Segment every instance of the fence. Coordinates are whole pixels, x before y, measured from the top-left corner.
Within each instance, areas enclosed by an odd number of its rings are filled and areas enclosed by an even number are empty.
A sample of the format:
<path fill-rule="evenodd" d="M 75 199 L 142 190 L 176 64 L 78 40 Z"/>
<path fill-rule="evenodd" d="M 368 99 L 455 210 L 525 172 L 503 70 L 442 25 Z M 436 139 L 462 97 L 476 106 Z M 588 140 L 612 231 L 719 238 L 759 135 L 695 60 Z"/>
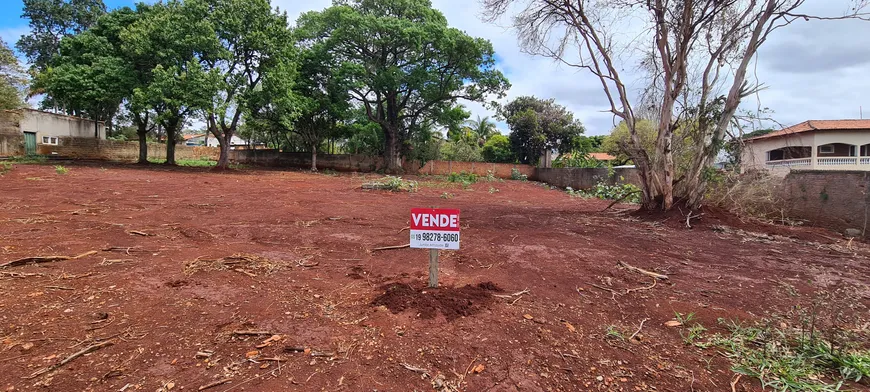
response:
<path fill-rule="evenodd" d="M 41 155 L 49 155 L 75 159 L 88 159 L 126 161 L 138 161 L 139 143 L 135 141 L 116 141 L 91 138 L 67 137 L 59 137 L 58 145 L 43 144 L 37 145 L 37 153 Z M 217 160 L 219 153 L 219 149 L 214 147 L 195 147 L 176 145 L 175 150 L 175 160 L 185 160 L 206 159 Z M 166 144 L 148 143 L 148 158 L 152 160 L 166 159 Z"/>
<path fill-rule="evenodd" d="M 574 189 L 589 189 L 601 181 L 610 185 L 621 184 L 629 184 L 640 185 L 639 175 L 636 168 L 619 168 L 615 169 L 601 168 L 536 168 L 534 178 L 539 181 L 558 187 L 570 187 Z"/>
<path fill-rule="evenodd" d="M 807 220 L 814 225 L 841 231 L 848 229 L 858 229 L 866 238 L 868 221 L 870 217 L 870 172 L 864 171 L 823 171 L 793 171 L 784 178 L 779 191 L 785 200 L 786 216 L 790 218 Z"/>

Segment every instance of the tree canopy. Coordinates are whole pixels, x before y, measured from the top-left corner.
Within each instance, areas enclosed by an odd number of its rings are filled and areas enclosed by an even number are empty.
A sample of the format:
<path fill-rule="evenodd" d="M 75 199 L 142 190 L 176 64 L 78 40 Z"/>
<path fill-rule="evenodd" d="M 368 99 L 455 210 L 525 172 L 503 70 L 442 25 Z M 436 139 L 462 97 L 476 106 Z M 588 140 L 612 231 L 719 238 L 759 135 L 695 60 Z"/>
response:
<path fill-rule="evenodd" d="M 483 102 L 491 95 L 502 96 L 509 85 L 505 77 L 495 67 L 494 52 L 491 43 L 484 39 L 471 37 L 457 29 L 449 27 L 443 14 L 432 7 L 428 0 L 358 0 L 347 3 L 339 3 L 323 11 L 306 13 L 300 17 L 298 24 L 302 38 L 301 46 L 323 44 L 339 63 L 338 71 L 347 77 L 351 84 L 351 97 L 364 107 L 369 120 L 379 125 L 384 135 L 384 156 L 388 171 L 400 171 L 403 148 L 420 122 L 436 113 L 451 109 L 458 99 Z"/>
<path fill-rule="evenodd" d="M 573 114 L 563 106 L 556 104 L 553 99 L 541 99 L 531 96 L 523 96 L 517 98 L 501 108 L 499 114 L 507 123 L 510 129 L 510 141 L 513 151 L 517 154 L 516 158 L 523 163 L 536 164 L 546 151 L 567 152 L 571 150 L 571 141 L 585 131 L 581 123 L 573 118 Z"/>
<path fill-rule="evenodd" d="M 102 0 L 24 0 L 24 10 L 21 18 L 29 20 L 30 34 L 21 37 L 16 46 L 26 57 L 33 69 L 40 71 L 45 70 L 51 62 L 52 57 L 59 53 L 62 38 L 79 34 L 94 25 L 100 16 L 106 13 L 106 7 Z"/>

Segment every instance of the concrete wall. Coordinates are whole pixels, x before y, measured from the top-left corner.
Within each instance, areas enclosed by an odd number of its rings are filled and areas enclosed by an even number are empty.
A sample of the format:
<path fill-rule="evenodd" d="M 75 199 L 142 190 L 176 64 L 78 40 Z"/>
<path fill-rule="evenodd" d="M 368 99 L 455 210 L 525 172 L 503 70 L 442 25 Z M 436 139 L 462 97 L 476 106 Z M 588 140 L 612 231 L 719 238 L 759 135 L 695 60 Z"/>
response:
<path fill-rule="evenodd" d="M 43 136 L 62 137 L 68 137 L 95 138 L 95 128 L 94 121 L 81 118 L 29 109 L 21 109 L 22 116 L 20 123 L 20 130 L 23 132 L 35 132 L 37 137 L 37 144 L 41 144 Z M 98 122 L 97 127 L 100 139 L 105 139 L 105 126 L 103 122 Z"/>
<path fill-rule="evenodd" d="M 610 170 L 606 168 L 536 168 L 535 171 L 534 179 L 558 187 L 570 187 L 574 189 L 588 189 L 600 182 L 604 182 L 611 185 L 628 183 L 636 185 L 640 184 L 637 168 L 623 168 L 613 169 L 614 176 L 610 176 Z"/>
<path fill-rule="evenodd" d="M 24 155 L 24 139 L 23 135 L 20 131 L 19 124 L 20 117 L 16 112 L 6 111 L 0 112 L 0 157 L 17 156 Z"/>
<path fill-rule="evenodd" d="M 89 138 L 60 137 L 58 145 L 37 145 L 37 153 L 41 155 L 49 155 L 74 159 L 89 159 L 123 161 L 138 161 L 139 142 L 131 141 L 121 141 L 101 140 Z M 219 149 L 211 147 L 192 147 L 177 145 L 175 154 L 176 160 L 209 159 L 216 160 L 219 154 Z M 166 144 L 148 143 L 148 157 L 153 160 L 166 158 Z"/>
<path fill-rule="evenodd" d="M 477 162 L 434 161 L 429 161 L 417 171 L 418 174 L 431 175 L 446 175 L 463 172 L 476 174 L 480 176 L 485 176 L 491 171 L 495 177 L 510 179 L 513 169 L 515 169 L 530 178 L 534 178 L 535 174 L 535 167 L 530 165 L 520 164 L 508 164 Z"/>
<path fill-rule="evenodd" d="M 861 230 L 867 238 L 870 218 L 868 212 L 870 205 L 870 172 L 862 171 L 844 171 L 840 172 L 824 171 L 792 171 L 783 180 L 780 191 L 782 196 L 785 200 L 786 215 L 790 217 L 809 221 L 811 225 L 829 228 L 841 232 L 849 228 Z"/>
<path fill-rule="evenodd" d="M 231 162 L 258 166 L 275 167 L 294 167 L 307 169 L 311 167 L 311 153 L 282 152 L 272 149 L 262 150 L 229 150 L 229 158 Z M 317 154 L 317 169 L 326 169 L 342 171 L 372 172 L 383 166 L 382 158 L 359 154 Z"/>

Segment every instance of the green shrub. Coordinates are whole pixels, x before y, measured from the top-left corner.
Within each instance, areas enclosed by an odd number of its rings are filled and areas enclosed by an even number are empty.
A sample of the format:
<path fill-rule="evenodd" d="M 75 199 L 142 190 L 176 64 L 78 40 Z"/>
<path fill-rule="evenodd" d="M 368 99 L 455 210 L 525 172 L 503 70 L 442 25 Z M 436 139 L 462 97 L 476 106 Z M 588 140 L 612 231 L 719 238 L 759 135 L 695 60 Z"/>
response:
<path fill-rule="evenodd" d="M 522 173 L 517 169 L 516 168 L 512 168 L 511 173 L 511 179 L 513 180 L 526 181 L 528 180 L 528 176 Z"/>
<path fill-rule="evenodd" d="M 7 173 L 12 170 L 13 166 L 14 165 L 10 162 L 4 161 L 0 161 L 0 176 L 1 176 Z"/>
<path fill-rule="evenodd" d="M 369 185 L 370 188 L 382 189 L 397 192 L 405 191 L 410 192 L 415 192 L 419 187 L 417 182 L 412 180 L 405 180 L 400 177 L 388 175 Z"/>
<path fill-rule="evenodd" d="M 448 182 L 461 183 L 465 186 L 476 183 L 478 180 L 478 175 L 472 173 L 468 173 L 464 172 L 458 173 L 450 173 L 448 177 Z"/>
<path fill-rule="evenodd" d="M 575 197 L 592 198 L 596 198 L 608 200 L 621 200 L 628 203 L 640 203 L 641 194 L 639 188 L 632 184 L 609 185 L 603 182 L 598 182 L 593 188 L 586 190 L 574 190 L 570 187 L 566 188 L 566 192 L 570 195 Z"/>
<path fill-rule="evenodd" d="M 586 154 L 578 152 L 570 153 L 563 154 L 556 158 L 553 163 L 553 168 L 600 168 L 605 166 L 605 163 Z"/>
<path fill-rule="evenodd" d="M 56 165 L 55 168 L 56 173 L 59 175 L 64 175 L 68 173 L 68 169 L 61 165 Z"/>

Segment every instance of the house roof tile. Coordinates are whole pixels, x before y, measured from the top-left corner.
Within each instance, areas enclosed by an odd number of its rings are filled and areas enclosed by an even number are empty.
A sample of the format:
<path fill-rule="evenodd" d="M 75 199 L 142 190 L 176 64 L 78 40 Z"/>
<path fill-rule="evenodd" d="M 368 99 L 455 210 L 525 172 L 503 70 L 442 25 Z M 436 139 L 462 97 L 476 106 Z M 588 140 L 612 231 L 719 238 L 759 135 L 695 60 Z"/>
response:
<path fill-rule="evenodd" d="M 602 161 L 607 161 L 616 159 L 617 158 L 607 153 L 595 152 L 589 153 L 589 157 Z"/>
<path fill-rule="evenodd" d="M 763 135 L 746 139 L 744 141 L 752 141 L 779 137 L 806 132 L 815 131 L 846 130 L 858 130 L 865 129 L 870 130 L 870 120 L 860 119 L 845 119 L 841 120 L 810 120 L 773 132 Z"/>

